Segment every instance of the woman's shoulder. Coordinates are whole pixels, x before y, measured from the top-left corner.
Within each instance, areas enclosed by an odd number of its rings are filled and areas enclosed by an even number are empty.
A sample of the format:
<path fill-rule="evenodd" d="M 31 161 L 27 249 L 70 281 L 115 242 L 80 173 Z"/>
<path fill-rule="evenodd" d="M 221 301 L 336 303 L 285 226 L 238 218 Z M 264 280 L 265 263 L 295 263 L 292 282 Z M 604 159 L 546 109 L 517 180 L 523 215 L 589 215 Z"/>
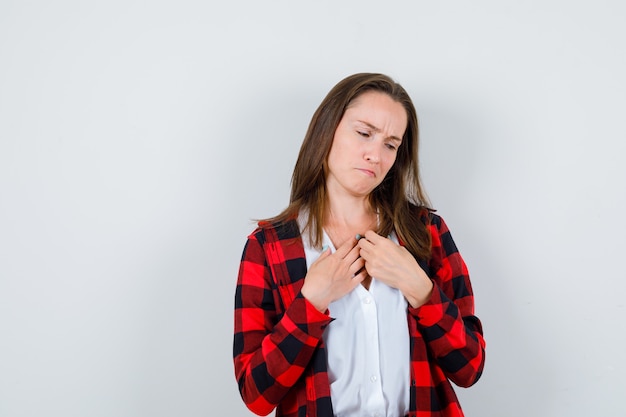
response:
<path fill-rule="evenodd" d="M 258 240 L 266 241 L 269 240 L 274 241 L 298 238 L 300 235 L 300 231 L 296 219 L 292 218 L 289 218 L 284 220 L 280 219 L 270 219 L 258 221 L 256 228 L 249 236 L 254 237 Z"/>
<path fill-rule="evenodd" d="M 411 211 L 415 216 L 419 218 L 433 238 L 449 232 L 448 227 L 443 217 L 434 209 L 429 207 L 423 206 L 412 205 L 411 206 Z"/>

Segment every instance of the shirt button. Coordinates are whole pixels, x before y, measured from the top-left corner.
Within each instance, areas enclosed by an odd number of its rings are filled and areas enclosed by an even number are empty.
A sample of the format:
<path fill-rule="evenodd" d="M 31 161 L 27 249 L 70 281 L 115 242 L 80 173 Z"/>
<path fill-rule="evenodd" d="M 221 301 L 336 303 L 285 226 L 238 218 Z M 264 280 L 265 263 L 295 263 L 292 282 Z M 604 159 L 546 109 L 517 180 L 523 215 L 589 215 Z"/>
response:
<path fill-rule="evenodd" d="M 371 303 L 371 299 L 369 297 L 364 299 L 365 304 L 369 304 Z"/>
<path fill-rule="evenodd" d="M 377 377 L 376 375 L 372 375 L 370 378 L 371 383 L 372 382 L 376 382 L 377 381 Z"/>

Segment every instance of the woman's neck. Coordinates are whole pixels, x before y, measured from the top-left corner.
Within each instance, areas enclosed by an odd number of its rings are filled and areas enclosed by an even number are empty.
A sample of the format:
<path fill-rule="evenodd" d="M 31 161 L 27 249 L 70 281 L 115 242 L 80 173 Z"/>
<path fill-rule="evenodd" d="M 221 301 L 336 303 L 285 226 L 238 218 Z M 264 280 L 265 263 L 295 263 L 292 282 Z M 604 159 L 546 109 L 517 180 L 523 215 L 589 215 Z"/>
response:
<path fill-rule="evenodd" d="M 371 216 L 376 214 L 367 197 L 358 197 L 343 195 L 337 196 L 328 196 L 327 205 L 327 214 L 326 219 L 335 222 L 345 224 L 349 224 L 360 218 Z"/>
<path fill-rule="evenodd" d="M 329 198 L 325 215 L 324 228 L 336 247 L 340 246 L 344 242 L 357 234 L 363 234 L 370 229 L 376 229 L 377 225 L 377 214 L 366 198 Z"/>

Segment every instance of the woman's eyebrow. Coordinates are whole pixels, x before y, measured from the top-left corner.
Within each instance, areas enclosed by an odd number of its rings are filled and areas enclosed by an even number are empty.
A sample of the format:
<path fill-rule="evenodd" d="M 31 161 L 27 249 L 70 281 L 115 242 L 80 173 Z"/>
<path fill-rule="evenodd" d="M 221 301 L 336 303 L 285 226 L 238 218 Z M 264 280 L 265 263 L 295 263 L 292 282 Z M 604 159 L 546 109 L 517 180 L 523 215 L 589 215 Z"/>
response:
<path fill-rule="evenodd" d="M 380 132 L 380 129 L 370 123 L 367 122 L 362 120 L 358 120 L 356 121 L 365 125 L 375 132 Z M 392 135 L 386 138 L 399 142 L 400 142 L 403 140 L 394 135 Z"/>

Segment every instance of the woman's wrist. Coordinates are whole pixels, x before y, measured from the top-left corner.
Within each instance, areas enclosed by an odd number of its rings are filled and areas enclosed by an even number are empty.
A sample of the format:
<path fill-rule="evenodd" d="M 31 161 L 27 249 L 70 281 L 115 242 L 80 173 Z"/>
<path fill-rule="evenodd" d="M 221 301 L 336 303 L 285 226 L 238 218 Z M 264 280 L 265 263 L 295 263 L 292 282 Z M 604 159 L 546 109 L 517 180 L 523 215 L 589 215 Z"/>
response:
<path fill-rule="evenodd" d="M 427 302 L 431 297 L 434 286 L 433 281 L 427 278 L 427 281 L 419 280 L 414 280 L 414 285 L 404 291 L 403 292 L 407 301 L 412 308 L 417 308 L 421 306 Z"/>
<path fill-rule="evenodd" d="M 306 281 L 301 290 L 301 293 L 306 300 L 312 305 L 320 312 L 322 313 L 326 312 L 328 308 L 328 304 L 321 300 L 317 297 L 311 295 L 307 286 Z"/>

